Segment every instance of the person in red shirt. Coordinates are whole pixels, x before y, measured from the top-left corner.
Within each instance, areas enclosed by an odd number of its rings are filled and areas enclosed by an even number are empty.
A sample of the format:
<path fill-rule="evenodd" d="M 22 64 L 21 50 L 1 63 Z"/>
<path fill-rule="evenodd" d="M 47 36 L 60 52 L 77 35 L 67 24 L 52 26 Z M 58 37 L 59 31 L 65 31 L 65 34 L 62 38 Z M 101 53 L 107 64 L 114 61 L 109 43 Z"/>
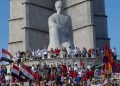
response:
<path fill-rule="evenodd" d="M 40 82 L 42 79 L 42 78 L 39 73 L 40 72 L 36 72 L 35 75 L 35 81 L 36 85 L 34 86 L 40 86 Z"/>
<path fill-rule="evenodd" d="M 78 74 L 76 70 L 73 72 L 73 78 L 75 79 L 76 78 Z"/>
<path fill-rule="evenodd" d="M 85 73 L 88 80 L 90 78 L 89 73 L 89 69 L 87 69 Z"/>
<path fill-rule="evenodd" d="M 84 64 L 82 60 L 80 62 L 80 67 L 84 67 Z"/>
<path fill-rule="evenodd" d="M 89 75 L 90 79 L 94 77 L 94 70 L 90 69 L 89 71 Z"/>
<path fill-rule="evenodd" d="M 60 56 L 60 52 L 61 50 L 57 48 L 54 50 L 55 56 L 56 57 L 60 57 L 59 54 Z"/>
<path fill-rule="evenodd" d="M 83 74 L 82 81 L 87 81 L 87 77 L 88 76 L 84 75 Z"/>
<path fill-rule="evenodd" d="M 70 68 L 69 73 L 69 78 L 70 76 L 73 80 L 74 69 L 72 68 Z"/>
<path fill-rule="evenodd" d="M 65 62 L 62 66 L 62 76 L 65 77 L 67 76 L 67 67 Z"/>

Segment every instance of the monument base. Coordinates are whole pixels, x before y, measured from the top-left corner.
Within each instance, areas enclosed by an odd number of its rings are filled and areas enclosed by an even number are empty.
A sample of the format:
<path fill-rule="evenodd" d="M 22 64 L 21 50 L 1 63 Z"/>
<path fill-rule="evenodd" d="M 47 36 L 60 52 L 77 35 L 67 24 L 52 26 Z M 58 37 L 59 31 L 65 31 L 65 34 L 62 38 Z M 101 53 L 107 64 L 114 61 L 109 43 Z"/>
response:
<path fill-rule="evenodd" d="M 97 65 L 101 65 L 102 63 L 102 58 L 100 57 L 90 57 L 92 58 L 88 57 L 79 57 L 81 58 L 77 57 L 73 57 L 71 58 L 62 58 L 48 59 L 42 59 L 38 61 L 39 60 L 35 61 L 30 61 L 24 62 L 26 65 L 31 66 L 34 64 L 37 65 L 35 64 L 40 64 L 45 65 L 43 64 L 52 65 L 50 64 L 54 65 L 55 63 L 55 65 L 65 63 L 68 65 L 71 64 L 71 65 L 76 64 L 78 64 L 78 67 L 80 65 L 80 61 L 82 61 L 84 64 L 86 68 L 88 65 L 92 66 Z"/>

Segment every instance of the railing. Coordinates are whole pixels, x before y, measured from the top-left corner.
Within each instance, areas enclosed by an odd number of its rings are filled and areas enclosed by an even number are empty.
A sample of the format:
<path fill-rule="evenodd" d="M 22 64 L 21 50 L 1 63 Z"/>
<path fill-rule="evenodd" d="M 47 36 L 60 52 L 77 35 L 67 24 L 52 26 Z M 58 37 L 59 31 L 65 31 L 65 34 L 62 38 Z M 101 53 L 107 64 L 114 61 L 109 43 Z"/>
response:
<path fill-rule="evenodd" d="M 24 62 L 37 61 L 50 60 L 56 60 L 60 59 L 58 60 L 65 59 L 63 60 L 70 59 L 82 59 L 80 60 L 87 59 L 93 59 L 97 58 L 102 59 L 102 57 L 93 55 L 90 57 L 86 56 L 84 57 L 80 56 L 76 57 L 75 56 L 67 57 L 69 56 L 65 57 L 60 57 L 60 56 L 52 58 L 51 57 L 47 58 L 49 57 L 46 58 L 42 57 L 43 58 L 39 57 L 32 56 L 30 57 L 25 57 L 21 60 Z"/>

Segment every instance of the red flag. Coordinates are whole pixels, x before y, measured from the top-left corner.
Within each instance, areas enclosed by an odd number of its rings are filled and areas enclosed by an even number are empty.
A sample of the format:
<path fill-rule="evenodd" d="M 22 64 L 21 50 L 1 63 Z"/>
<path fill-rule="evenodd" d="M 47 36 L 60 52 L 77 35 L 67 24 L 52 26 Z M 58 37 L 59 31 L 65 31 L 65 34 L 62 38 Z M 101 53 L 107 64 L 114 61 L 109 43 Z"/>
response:
<path fill-rule="evenodd" d="M 112 63 L 113 61 L 112 57 L 112 53 L 109 47 L 108 43 L 106 43 L 104 50 L 104 51 L 103 63 L 105 63 L 105 65 L 106 70 L 108 70 L 110 74 L 111 72 L 112 74 Z"/>
<path fill-rule="evenodd" d="M 6 50 L 4 49 L 2 49 L 2 54 L 6 54 L 7 55 L 11 58 L 13 58 L 12 54 Z"/>

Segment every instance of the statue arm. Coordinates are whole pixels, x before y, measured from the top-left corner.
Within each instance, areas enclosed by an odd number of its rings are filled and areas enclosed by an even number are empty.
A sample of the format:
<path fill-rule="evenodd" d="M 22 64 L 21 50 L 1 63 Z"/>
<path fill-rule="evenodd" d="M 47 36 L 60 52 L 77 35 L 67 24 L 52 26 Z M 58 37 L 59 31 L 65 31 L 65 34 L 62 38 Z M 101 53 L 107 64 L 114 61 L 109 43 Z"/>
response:
<path fill-rule="evenodd" d="M 64 26 L 63 26 L 59 24 L 58 24 L 50 18 L 49 18 L 48 22 L 49 28 L 53 27 L 64 28 Z"/>

